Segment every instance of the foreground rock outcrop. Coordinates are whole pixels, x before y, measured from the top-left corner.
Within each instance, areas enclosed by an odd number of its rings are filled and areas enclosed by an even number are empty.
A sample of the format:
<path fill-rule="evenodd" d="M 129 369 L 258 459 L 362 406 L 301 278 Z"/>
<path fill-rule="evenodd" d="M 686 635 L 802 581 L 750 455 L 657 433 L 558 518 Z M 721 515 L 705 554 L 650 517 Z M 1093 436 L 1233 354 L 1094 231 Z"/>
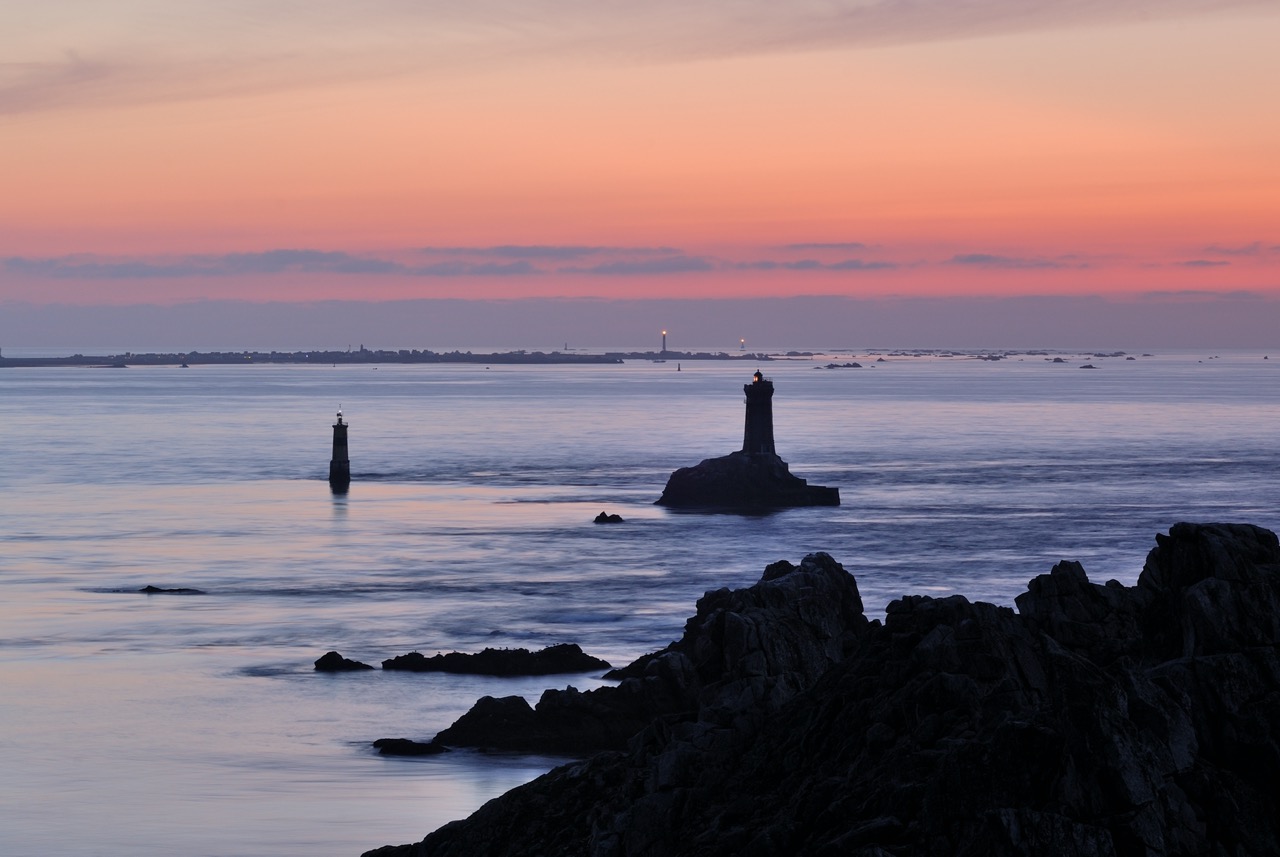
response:
<path fill-rule="evenodd" d="M 866 621 L 851 578 L 825 555 L 813 555 L 798 567 L 775 563 L 755 587 L 704 596 L 681 641 L 622 670 L 623 684 L 579 697 L 651 683 L 656 714 L 619 748 L 555 770 L 413 844 L 379 849 L 371 855 L 629 855 L 1081 855 L 1267 855 L 1280 853 L 1280 549 L 1275 534 L 1250 525 L 1177 525 L 1158 538 L 1136 586 L 1091 583 L 1078 563 L 1064 562 L 1032 581 L 1013 609 L 950 598 L 906 597 L 889 605 L 884 623 Z M 848 579 L 843 609 L 822 609 L 830 579 Z"/>
<path fill-rule="evenodd" d="M 521 697 L 484 698 L 454 724 L 437 735 L 435 741 L 444 745 L 563 754 L 583 754 L 626 747 L 628 740 L 651 724 L 726 716 L 725 726 L 747 717 L 762 717 L 781 706 L 847 655 L 867 621 L 854 578 L 827 554 L 814 554 L 797 567 L 785 562 L 772 564 L 759 584 L 741 591 L 715 590 L 698 601 L 696 615 L 688 620 L 681 640 L 605 677 L 622 679 L 619 685 L 581 692 L 573 688 L 545 691 L 534 708 Z"/>

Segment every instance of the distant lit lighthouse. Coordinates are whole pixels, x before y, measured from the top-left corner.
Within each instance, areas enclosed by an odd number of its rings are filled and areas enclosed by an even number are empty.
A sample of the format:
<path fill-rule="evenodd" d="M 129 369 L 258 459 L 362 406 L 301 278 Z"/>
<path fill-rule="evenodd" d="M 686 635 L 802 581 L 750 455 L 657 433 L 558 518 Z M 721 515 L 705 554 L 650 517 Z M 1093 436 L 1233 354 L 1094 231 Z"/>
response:
<path fill-rule="evenodd" d="M 753 376 L 753 382 L 744 386 L 746 408 L 744 438 L 742 452 L 751 455 L 763 454 L 776 455 L 772 419 L 772 398 L 774 391 L 773 383 L 764 377 L 758 369 Z"/>
<path fill-rule="evenodd" d="M 667 330 L 663 329 L 661 332 L 662 339 L 661 352 L 665 354 L 667 351 Z"/>
<path fill-rule="evenodd" d="M 343 421 L 342 411 L 340 409 L 337 413 L 337 420 L 333 427 L 332 455 L 329 472 L 329 482 L 332 490 L 336 493 L 345 493 L 351 480 L 348 452 L 347 430 L 348 426 Z"/>

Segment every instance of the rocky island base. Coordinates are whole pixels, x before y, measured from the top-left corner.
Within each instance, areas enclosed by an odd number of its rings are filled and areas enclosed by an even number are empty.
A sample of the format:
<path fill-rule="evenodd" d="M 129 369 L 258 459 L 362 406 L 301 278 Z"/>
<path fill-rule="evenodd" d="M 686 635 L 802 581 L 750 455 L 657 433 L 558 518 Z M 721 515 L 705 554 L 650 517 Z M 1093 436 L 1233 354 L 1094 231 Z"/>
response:
<path fill-rule="evenodd" d="M 1239 524 L 1179 524 L 1158 538 L 1136 586 L 1091 583 L 1079 563 L 1063 562 L 1031 581 L 1013 609 L 963 599 L 910 596 L 890 603 L 884 622 L 865 618 L 855 579 L 825 553 L 769 566 L 760 582 L 744 590 L 710 592 L 700 600 L 679 641 L 616 672 L 621 684 L 588 692 L 548 691 L 534 708 L 485 735 L 487 717 L 476 716 L 468 738 L 459 727 L 488 704 L 484 700 L 436 740 L 485 746 L 504 731 L 523 732 L 528 749 L 569 747 L 574 724 L 589 758 L 557 769 L 484 805 L 469 818 L 446 825 L 416 844 L 378 848 L 366 857 L 423 857 L 547 855 L 862 855 L 1268 855 L 1280 853 L 1280 549 L 1274 532 Z"/>
<path fill-rule="evenodd" d="M 723 456 L 704 460 L 697 465 L 678 469 L 672 473 L 656 505 L 678 508 L 699 508 L 762 509 L 809 506 L 838 506 L 840 502 L 838 488 L 809 485 L 806 480 L 790 473 L 787 463 L 775 454 L 750 454 L 739 451 Z"/>

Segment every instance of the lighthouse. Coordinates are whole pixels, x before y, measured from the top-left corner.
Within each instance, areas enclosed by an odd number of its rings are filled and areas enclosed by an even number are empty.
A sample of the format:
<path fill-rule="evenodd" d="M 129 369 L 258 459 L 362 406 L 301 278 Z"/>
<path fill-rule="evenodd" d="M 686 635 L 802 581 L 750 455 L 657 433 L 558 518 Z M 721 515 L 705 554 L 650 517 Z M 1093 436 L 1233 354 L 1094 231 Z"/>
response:
<path fill-rule="evenodd" d="M 337 420 L 333 427 L 332 455 L 329 472 L 329 482 L 332 490 L 336 493 L 345 493 L 349 487 L 350 479 L 350 467 L 348 453 L 347 431 L 348 425 L 344 423 L 342 413 L 340 409 L 337 413 Z"/>
<path fill-rule="evenodd" d="M 742 449 L 719 457 L 705 459 L 696 465 L 677 469 L 671 475 L 657 504 L 670 507 L 733 511 L 809 506 L 839 506 L 838 488 L 812 485 L 790 472 L 788 464 L 776 454 L 772 416 L 773 383 L 756 370 L 751 383 L 744 385 L 745 401 L 745 423 Z"/>
<path fill-rule="evenodd" d="M 746 407 L 744 437 L 742 452 L 749 455 L 776 455 L 772 416 L 772 399 L 774 391 L 773 383 L 764 377 L 758 369 L 753 376 L 752 383 L 744 385 L 745 401 Z"/>

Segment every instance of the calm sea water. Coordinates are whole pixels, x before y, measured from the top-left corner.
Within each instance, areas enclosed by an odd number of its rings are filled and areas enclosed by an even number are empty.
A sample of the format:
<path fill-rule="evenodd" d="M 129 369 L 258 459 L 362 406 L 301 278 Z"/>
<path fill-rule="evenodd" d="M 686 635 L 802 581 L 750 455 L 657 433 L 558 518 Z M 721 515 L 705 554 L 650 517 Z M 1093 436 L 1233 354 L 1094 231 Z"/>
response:
<path fill-rule="evenodd" d="M 801 477 L 841 488 L 842 506 L 751 517 L 668 512 L 652 505 L 671 470 L 741 445 L 742 392 L 755 364 L 647 362 L 605 367 L 275 366 L 0 370 L 0 853 L 8 855 L 354 855 L 381 844 L 409 842 L 554 765 L 557 759 L 462 752 L 423 760 L 381 759 L 367 745 L 377 737 L 430 738 L 484 694 L 537 696 L 545 686 L 597 686 L 592 676 L 511 680 L 388 673 L 316 675 L 311 662 L 330 648 L 370 663 L 404 653 L 574 643 L 619 665 L 674 640 L 704 590 L 753 584 L 767 563 L 826 549 L 855 574 L 872 615 L 901 593 L 959 594 L 1003 604 L 1061 558 L 1081 560 L 1094 579 L 1134 582 L 1156 533 L 1181 520 L 1232 520 L 1280 528 L 1280 355 L 1240 354 L 1018 360 L 896 358 L 861 369 L 817 370 L 826 360 L 770 362 L 779 452 Z M 348 420 L 354 481 L 348 496 L 332 496 L 326 482 L 333 414 L 340 404 Z M 201 588 L 207 595 L 141 595 L 147 585 Z M 598 511 L 621 513 L 624 526 L 592 525 Z"/>

